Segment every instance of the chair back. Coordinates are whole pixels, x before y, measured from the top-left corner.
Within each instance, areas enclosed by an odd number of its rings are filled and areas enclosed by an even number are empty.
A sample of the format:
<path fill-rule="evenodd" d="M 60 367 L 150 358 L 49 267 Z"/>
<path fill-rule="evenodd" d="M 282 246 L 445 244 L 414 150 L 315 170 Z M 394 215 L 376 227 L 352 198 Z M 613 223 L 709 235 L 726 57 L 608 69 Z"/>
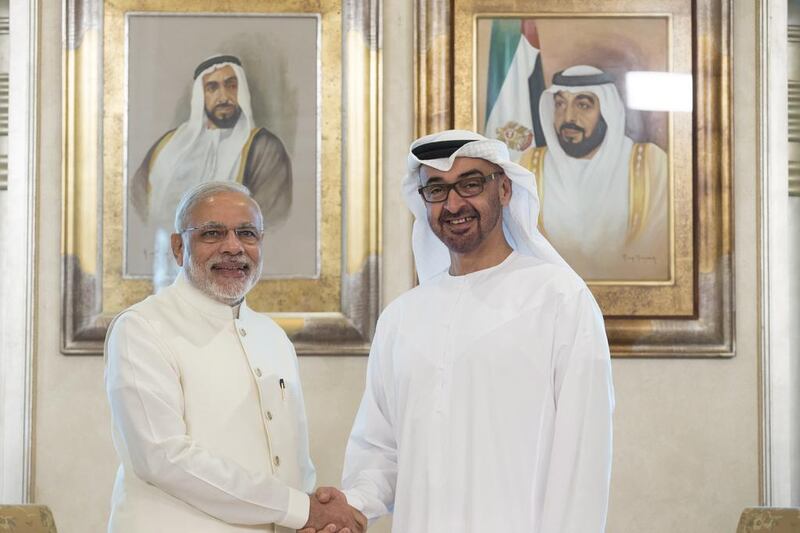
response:
<path fill-rule="evenodd" d="M 0 532 L 7 533 L 57 533 L 52 513 L 48 507 L 43 505 L 0 505 Z"/>

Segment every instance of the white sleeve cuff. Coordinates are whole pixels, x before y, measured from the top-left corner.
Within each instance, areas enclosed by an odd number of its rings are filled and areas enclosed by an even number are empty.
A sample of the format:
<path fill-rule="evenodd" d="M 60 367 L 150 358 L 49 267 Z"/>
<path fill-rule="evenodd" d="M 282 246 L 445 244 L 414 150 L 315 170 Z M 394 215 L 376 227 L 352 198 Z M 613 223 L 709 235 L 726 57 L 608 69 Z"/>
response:
<path fill-rule="evenodd" d="M 363 513 L 365 504 L 362 497 L 354 490 L 350 489 L 351 490 L 344 490 L 342 491 L 347 501 L 348 505 L 352 506 Z"/>
<path fill-rule="evenodd" d="M 289 491 L 289 498 L 287 511 L 285 515 L 277 524 L 288 529 L 297 530 L 302 528 L 308 521 L 310 509 L 310 498 L 306 493 L 290 488 Z"/>

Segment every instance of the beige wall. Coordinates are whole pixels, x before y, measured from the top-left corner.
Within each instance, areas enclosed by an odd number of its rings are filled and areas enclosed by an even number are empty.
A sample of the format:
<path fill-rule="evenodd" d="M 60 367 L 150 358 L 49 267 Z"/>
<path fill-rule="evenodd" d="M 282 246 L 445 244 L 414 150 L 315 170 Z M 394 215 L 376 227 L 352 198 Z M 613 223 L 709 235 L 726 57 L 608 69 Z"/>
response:
<path fill-rule="evenodd" d="M 754 41 L 753 2 L 736 0 L 734 93 L 735 99 L 735 156 L 737 356 L 729 360 L 614 360 L 617 403 L 613 481 L 608 531 L 616 533 L 668 533 L 677 532 L 728 533 L 734 531 L 741 508 L 758 503 L 758 390 L 756 336 L 755 164 Z M 41 2 L 41 157 L 39 229 L 39 294 L 37 325 L 34 500 L 52 506 L 61 533 L 90 533 L 104 531 L 116 460 L 110 440 L 109 414 L 102 385 L 103 364 L 100 357 L 64 357 L 59 352 L 59 269 L 60 229 L 56 220 L 61 208 L 60 173 L 60 2 Z M 412 134 L 412 3 L 405 0 L 384 0 L 384 172 L 385 176 L 383 298 L 384 304 L 411 284 L 412 274 L 407 242 L 409 219 L 400 202 L 397 183 L 403 171 L 404 149 Z M 363 385 L 366 357 L 303 357 L 300 363 L 311 427 L 312 452 L 319 471 L 319 483 L 335 484 L 339 478 L 343 449 Z M 373 531 L 388 532 L 384 522 Z"/>

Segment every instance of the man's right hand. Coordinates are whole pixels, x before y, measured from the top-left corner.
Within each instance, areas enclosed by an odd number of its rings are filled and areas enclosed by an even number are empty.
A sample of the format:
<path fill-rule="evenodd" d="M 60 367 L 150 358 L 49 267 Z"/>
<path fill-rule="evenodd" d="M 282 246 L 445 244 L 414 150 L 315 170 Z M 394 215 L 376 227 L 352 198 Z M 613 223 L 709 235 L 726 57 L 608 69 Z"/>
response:
<path fill-rule="evenodd" d="M 320 532 L 331 533 L 362 533 L 366 530 L 367 522 L 366 517 L 356 509 L 348 505 L 346 498 L 340 491 L 333 487 L 319 487 L 315 494 L 310 496 L 310 508 L 308 521 L 298 533 L 316 533 Z"/>

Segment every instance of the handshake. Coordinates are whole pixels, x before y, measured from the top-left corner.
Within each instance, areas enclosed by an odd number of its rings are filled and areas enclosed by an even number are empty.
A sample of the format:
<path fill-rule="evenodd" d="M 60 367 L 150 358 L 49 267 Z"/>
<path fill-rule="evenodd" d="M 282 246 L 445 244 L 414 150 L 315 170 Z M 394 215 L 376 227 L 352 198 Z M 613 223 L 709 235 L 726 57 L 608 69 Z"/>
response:
<path fill-rule="evenodd" d="M 366 531 L 367 525 L 367 519 L 362 513 L 348 504 L 345 495 L 335 487 L 319 487 L 314 494 L 310 496 L 310 507 L 308 521 L 298 533 L 362 533 Z"/>

